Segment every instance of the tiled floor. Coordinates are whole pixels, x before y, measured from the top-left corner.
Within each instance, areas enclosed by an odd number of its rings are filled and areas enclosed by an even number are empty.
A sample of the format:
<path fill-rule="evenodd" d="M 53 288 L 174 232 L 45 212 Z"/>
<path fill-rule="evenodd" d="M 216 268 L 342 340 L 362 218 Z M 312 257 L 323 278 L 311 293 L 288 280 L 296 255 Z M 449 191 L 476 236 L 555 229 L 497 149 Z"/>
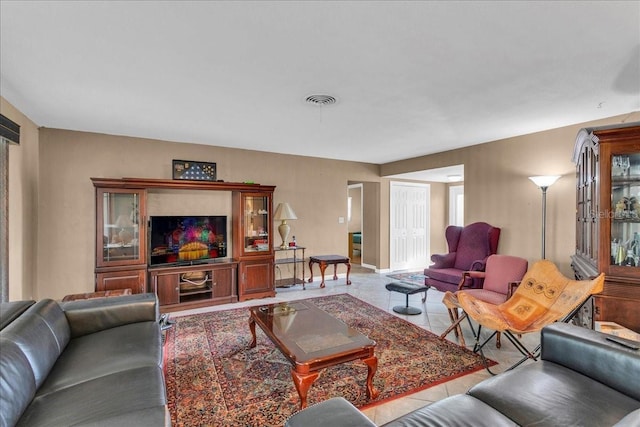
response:
<path fill-rule="evenodd" d="M 388 292 L 384 285 L 392 281 L 386 275 L 374 273 L 370 270 L 354 266 L 351 275 L 352 285 L 346 286 L 344 274 L 335 281 L 331 280 L 331 275 L 327 274 L 326 288 L 319 289 L 319 277 L 314 277 L 315 281 L 308 285 L 305 291 L 300 285 L 290 288 L 278 288 L 276 297 L 193 310 L 172 313 L 173 317 L 201 312 L 251 306 L 261 304 L 279 302 L 311 297 L 347 293 L 378 307 L 439 335 L 450 325 L 448 314 L 442 302 L 442 293 L 433 289 L 428 290 L 426 304 L 421 303 L 422 294 L 410 296 L 409 301 L 410 305 L 422 308 L 422 314 L 411 316 L 400 315 L 392 311 L 393 306 L 405 304 L 405 296 L 396 292 Z M 367 409 L 363 412 L 377 425 L 381 425 L 413 410 L 451 395 L 463 393 L 476 383 L 489 377 L 490 374 L 482 370 L 399 399 Z M 522 357 L 509 341 L 503 338 L 501 350 L 491 343 L 487 345 L 485 355 L 500 363 L 491 370 L 497 372 L 506 369 Z M 463 330 L 467 346 L 471 348 L 474 341 L 467 323 L 463 323 Z M 535 346 L 540 338 L 535 334 L 528 334 L 522 340 L 529 346 Z M 456 341 L 452 332 L 447 338 Z"/>

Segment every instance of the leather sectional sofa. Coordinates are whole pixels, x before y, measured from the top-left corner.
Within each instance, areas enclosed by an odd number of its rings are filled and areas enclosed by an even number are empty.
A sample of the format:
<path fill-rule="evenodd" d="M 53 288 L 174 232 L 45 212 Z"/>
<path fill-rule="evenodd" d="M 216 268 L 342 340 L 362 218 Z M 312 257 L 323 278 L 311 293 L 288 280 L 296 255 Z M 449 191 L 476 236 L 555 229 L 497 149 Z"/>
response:
<path fill-rule="evenodd" d="M 640 426 L 640 350 L 626 347 L 608 340 L 605 334 L 568 324 L 556 323 L 543 329 L 541 337 L 542 349 L 541 360 L 524 365 L 478 383 L 465 394 L 452 396 L 419 409 L 388 423 L 385 427 L 452 426 L 494 427 L 503 426 L 610 426 L 623 427 Z M 344 426 L 376 426 L 344 398 L 333 398 L 310 407 L 295 414 L 286 422 L 285 427 Z"/>
<path fill-rule="evenodd" d="M 0 329 L 0 426 L 156 426 L 171 425 L 166 406 L 166 395 L 162 365 L 162 340 L 156 294 L 138 294 L 128 296 L 81 300 L 61 303 L 49 299 L 36 302 L 3 303 L 1 307 Z"/>

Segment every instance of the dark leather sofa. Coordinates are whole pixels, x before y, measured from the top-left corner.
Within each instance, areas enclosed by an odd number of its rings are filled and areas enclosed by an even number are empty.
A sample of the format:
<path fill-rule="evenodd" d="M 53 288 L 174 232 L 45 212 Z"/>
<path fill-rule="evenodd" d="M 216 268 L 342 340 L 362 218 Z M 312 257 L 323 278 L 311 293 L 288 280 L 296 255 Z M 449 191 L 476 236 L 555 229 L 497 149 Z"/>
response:
<path fill-rule="evenodd" d="M 126 296 L 83 300 L 61 303 L 48 299 L 37 302 L 3 303 L 0 309 L 0 409 L 0 426 L 157 426 L 170 425 L 166 404 L 166 396 L 162 365 L 162 341 L 156 294 L 138 294 Z"/>
<path fill-rule="evenodd" d="M 452 426 L 494 427 L 501 426 L 610 426 L 623 427 L 640 426 L 640 350 L 634 350 L 609 341 L 604 334 L 566 323 L 556 323 L 543 329 L 541 337 L 542 349 L 541 360 L 527 364 L 485 380 L 474 386 L 465 394 L 452 396 L 419 409 L 386 424 L 385 427 Z M 302 410 L 287 420 L 285 427 L 344 426 L 376 426 L 344 398 L 334 398 Z"/>

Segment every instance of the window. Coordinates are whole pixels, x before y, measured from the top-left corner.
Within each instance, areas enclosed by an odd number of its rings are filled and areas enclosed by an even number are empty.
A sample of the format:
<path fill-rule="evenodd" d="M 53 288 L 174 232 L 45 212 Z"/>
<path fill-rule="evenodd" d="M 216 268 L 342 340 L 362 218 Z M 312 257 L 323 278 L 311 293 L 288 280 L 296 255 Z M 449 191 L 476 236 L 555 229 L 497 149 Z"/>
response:
<path fill-rule="evenodd" d="M 449 225 L 464 226 L 464 186 L 462 185 L 449 186 Z"/>

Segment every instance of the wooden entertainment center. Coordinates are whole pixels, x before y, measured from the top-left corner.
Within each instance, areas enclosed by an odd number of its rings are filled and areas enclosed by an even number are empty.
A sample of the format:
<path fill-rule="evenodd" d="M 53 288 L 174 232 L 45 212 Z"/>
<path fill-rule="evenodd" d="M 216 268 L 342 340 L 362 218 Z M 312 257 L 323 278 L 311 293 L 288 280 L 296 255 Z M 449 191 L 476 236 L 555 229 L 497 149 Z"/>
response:
<path fill-rule="evenodd" d="M 103 291 L 130 288 L 133 293 L 155 292 L 158 296 L 162 312 L 172 311 L 275 296 L 272 203 L 275 186 L 241 183 L 135 178 L 112 179 L 108 178 L 91 178 L 96 191 L 96 291 Z M 147 199 L 149 192 L 175 190 L 207 190 L 232 192 L 232 226 L 228 233 L 228 240 L 231 245 L 231 257 L 178 262 L 173 264 L 149 266 Z"/>

